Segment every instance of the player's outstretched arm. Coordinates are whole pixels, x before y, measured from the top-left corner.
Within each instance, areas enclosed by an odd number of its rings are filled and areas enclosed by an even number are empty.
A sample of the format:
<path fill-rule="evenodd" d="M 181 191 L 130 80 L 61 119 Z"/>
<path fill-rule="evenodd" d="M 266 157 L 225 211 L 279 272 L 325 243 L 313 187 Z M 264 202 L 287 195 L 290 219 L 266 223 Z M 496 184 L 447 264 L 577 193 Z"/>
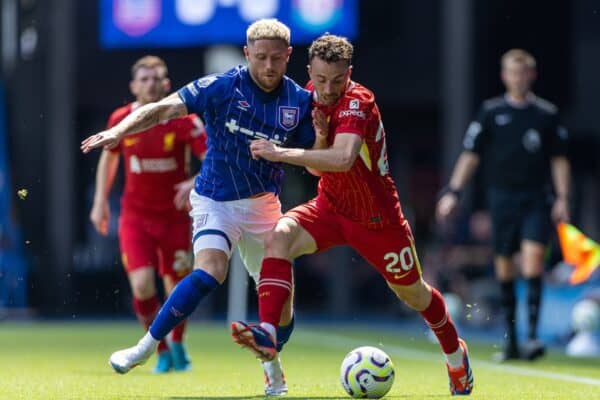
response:
<path fill-rule="evenodd" d="M 177 93 L 174 93 L 158 102 L 147 104 L 139 108 L 130 114 L 118 124 L 111 128 L 91 136 L 84 140 L 81 144 L 81 149 L 83 153 L 87 153 L 93 149 L 101 147 L 111 148 L 117 145 L 123 137 L 132 134 L 146 130 L 156 125 L 161 121 L 165 121 L 183 116 L 187 114 L 187 108 Z"/>
<path fill-rule="evenodd" d="M 263 139 L 256 140 L 251 143 L 250 149 L 253 157 L 258 158 L 258 157 L 277 162 L 283 162 L 295 165 L 302 166 L 324 172 L 344 172 L 349 170 L 354 163 L 362 145 L 362 138 L 358 135 L 351 133 L 344 133 L 342 134 L 337 134 L 332 146 L 325 149 L 313 149 L 309 150 L 294 148 L 283 148 Z"/>

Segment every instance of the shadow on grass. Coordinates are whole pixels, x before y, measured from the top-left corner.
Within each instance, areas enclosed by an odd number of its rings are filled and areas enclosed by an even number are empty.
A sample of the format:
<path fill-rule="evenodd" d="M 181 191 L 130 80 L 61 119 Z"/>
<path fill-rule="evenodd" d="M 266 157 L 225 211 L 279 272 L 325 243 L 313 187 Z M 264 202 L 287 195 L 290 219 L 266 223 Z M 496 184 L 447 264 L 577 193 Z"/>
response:
<path fill-rule="evenodd" d="M 261 395 L 257 395 L 253 396 L 227 396 L 221 397 L 213 396 L 205 397 L 201 396 L 195 397 L 170 397 L 169 400 L 230 400 L 253 399 L 272 399 L 272 397 Z M 319 396 L 299 397 L 291 397 L 285 396 L 284 399 L 289 400 L 305 400 L 313 399 L 342 400 L 347 400 L 349 397 L 340 397 L 336 396 L 328 397 Z"/>
<path fill-rule="evenodd" d="M 253 399 L 271 399 L 271 397 L 260 395 L 255 396 L 233 396 L 217 397 L 213 396 L 207 397 L 170 397 L 169 400 L 230 400 Z M 303 397 L 291 397 L 285 396 L 284 398 L 287 400 L 307 400 L 311 399 L 344 400 L 348 400 L 348 397 L 324 397 L 320 396 L 314 397 L 315 396 Z"/>
<path fill-rule="evenodd" d="M 270 397 L 259 395 L 253 396 L 225 396 L 221 397 L 213 396 L 205 397 L 201 396 L 187 397 L 169 397 L 168 400 L 231 400 L 254 399 L 271 399 L 274 397 Z M 347 396 L 342 397 L 336 396 L 314 396 L 294 397 L 286 396 L 282 399 L 289 400 L 347 400 L 351 397 Z M 408 394 L 409 395 L 393 396 L 386 396 L 385 399 L 403 399 L 416 398 L 412 395 Z M 419 398 L 447 398 L 449 395 L 420 395 Z"/>

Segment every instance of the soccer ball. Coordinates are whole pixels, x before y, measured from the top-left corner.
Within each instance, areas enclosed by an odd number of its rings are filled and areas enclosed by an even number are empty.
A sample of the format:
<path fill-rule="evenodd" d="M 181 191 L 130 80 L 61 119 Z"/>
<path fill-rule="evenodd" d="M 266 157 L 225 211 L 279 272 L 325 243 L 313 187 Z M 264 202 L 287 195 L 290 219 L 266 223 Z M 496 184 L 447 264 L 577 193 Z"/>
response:
<path fill-rule="evenodd" d="M 354 349 L 346 355 L 341 365 L 340 374 L 341 383 L 346 392 L 353 398 L 380 398 L 387 394 L 393 384 L 395 376 L 394 368 L 390 357 L 384 352 L 378 348 L 367 346 Z"/>
<path fill-rule="evenodd" d="M 575 304 L 572 311 L 571 318 L 571 323 L 574 330 L 578 332 L 594 332 L 600 328 L 600 305 L 595 301 L 591 299 L 584 299 Z"/>

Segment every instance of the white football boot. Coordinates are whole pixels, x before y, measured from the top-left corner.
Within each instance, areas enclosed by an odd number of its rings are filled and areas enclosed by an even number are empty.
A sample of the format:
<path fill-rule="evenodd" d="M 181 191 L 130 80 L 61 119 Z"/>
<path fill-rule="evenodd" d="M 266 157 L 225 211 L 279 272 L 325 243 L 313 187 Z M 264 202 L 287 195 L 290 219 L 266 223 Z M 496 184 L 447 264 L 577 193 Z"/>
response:
<path fill-rule="evenodd" d="M 110 357 L 109 362 L 111 366 L 117 373 L 124 374 L 128 372 L 133 368 L 146 362 L 152 355 L 155 352 L 158 345 L 158 341 L 152 338 L 148 332 L 135 346 L 122 350 L 114 352 Z"/>

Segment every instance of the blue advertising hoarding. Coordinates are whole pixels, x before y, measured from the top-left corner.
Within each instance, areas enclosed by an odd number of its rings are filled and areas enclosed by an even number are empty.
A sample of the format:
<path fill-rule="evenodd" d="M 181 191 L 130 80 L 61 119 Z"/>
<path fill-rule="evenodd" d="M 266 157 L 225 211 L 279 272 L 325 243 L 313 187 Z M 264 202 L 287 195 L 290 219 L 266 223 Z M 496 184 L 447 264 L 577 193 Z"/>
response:
<path fill-rule="evenodd" d="M 356 38 L 358 26 L 358 0 L 100 0 L 100 40 L 102 47 L 109 49 L 118 48 L 147 47 L 186 47 L 216 44 L 242 44 L 245 40 L 245 32 L 249 24 L 260 18 L 276 18 L 291 27 L 293 44 L 307 44 L 322 33 L 327 32 L 345 36 L 351 39 Z"/>
<path fill-rule="evenodd" d="M 14 220 L 12 199 L 17 198 L 17 192 L 12 186 L 10 176 L 9 147 L 6 117 L 6 103 L 4 85 L 0 80 L 0 308 L 22 308 L 27 306 L 27 265 L 24 254 L 23 236 L 20 229 Z"/>

